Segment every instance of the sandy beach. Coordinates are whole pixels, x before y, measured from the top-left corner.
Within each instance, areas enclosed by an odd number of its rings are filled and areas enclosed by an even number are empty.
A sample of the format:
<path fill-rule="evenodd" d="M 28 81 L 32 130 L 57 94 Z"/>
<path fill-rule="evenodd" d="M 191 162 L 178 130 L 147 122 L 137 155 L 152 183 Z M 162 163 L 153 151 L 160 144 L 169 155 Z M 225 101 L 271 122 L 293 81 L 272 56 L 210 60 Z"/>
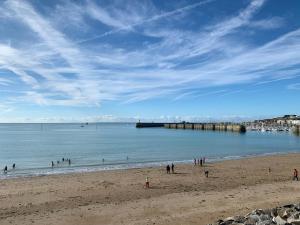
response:
<path fill-rule="evenodd" d="M 255 208 L 268 208 L 292 202 L 300 202 L 300 182 L 292 181 L 293 168 L 300 170 L 300 154 L 287 154 L 282 155 L 258 157 L 245 159 L 208 163 L 209 179 L 204 176 L 203 168 L 192 165 L 176 165 L 174 174 L 166 174 L 164 167 L 95 172 L 78 174 L 55 175 L 40 177 L 0 180 L 0 225 L 13 224 L 73 225 L 120 224 L 162 224 L 166 225 L 193 224 L 206 224 L 222 218 L 238 214 L 244 214 Z M 144 185 L 147 175 L 150 180 L 150 189 L 145 189 Z"/>

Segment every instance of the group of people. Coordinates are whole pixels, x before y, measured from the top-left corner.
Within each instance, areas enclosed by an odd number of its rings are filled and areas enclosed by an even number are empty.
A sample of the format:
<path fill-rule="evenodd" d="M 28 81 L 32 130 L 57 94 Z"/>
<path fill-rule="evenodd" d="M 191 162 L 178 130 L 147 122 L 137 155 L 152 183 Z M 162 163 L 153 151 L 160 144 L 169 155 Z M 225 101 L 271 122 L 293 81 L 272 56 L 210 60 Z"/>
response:
<path fill-rule="evenodd" d="M 195 167 L 196 165 L 200 165 L 202 167 L 205 163 L 205 157 L 202 158 L 201 156 L 200 160 L 198 157 L 198 159 L 194 158 L 194 163 Z"/>
<path fill-rule="evenodd" d="M 3 170 L 3 171 L 6 175 L 8 172 L 8 166 L 6 165 Z M 15 170 L 16 166 L 15 162 L 14 164 L 13 162 L 12 169 L 13 170 Z"/>
<path fill-rule="evenodd" d="M 206 158 L 204 157 L 203 157 L 196 159 L 195 157 L 194 160 L 194 166 L 199 165 L 202 167 L 205 166 Z M 209 178 L 208 177 L 209 171 L 205 168 L 204 171 L 205 177 Z"/>
<path fill-rule="evenodd" d="M 172 163 L 170 167 L 169 163 L 166 167 L 167 174 L 170 174 L 172 170 L 172 173 L 176 172 L 174 170 L 175 167 L 173 163 Z"/>
<path fill-rule="evenodd" d="M 166 167 L 166 170 L 167 174 L 168 174 L 172 173 L 170 172 L 175 173 L 175 165 L 172 163 L 170 167 L 169 163 Z M 146 177 L 145 186 L 143 187 L 147 188 L 150 188 L 150 184 L 149 177 Z"/>
<path fill-rule="evenodd" d="M 56 163 L 57 166 L 67 163 L 69 165 L 71 165 L 71 159 L 68 158 L 64 159 L 66 158 L 62 158 L 61 163 L 58 159 Z M 55 164 L 53 160 L 51 163 L 51 167 L 54 168 Z"/>

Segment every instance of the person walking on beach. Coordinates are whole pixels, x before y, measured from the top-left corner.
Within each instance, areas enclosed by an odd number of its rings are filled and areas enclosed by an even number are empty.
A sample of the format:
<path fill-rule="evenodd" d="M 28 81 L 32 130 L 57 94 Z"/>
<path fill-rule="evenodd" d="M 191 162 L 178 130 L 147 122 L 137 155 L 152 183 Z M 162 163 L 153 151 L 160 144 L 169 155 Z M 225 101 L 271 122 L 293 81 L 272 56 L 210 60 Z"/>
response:
<path fill-rule="evenodd" d="M 173 163 L 172 163 L 171 168 L 173 175 L 174 173 L 174 167 L 175 167 Z"/>
<path fill-rule="evenodd" d="M 209 171 L 207 170 L 205 170 L 205 175 L 207 179 L 208 177 Z"/>
<path fill-rule="evenodd" d="M 293 180 L 298 180 L 296 181 L 300 180 L 298 178 L 298 173 L 297 169 L 294 169 L 294 173 Z"/>
<path fill-rule="evenodd" d="M 203 161 L 201 157 L 200 161 L 200 165 L 202 168 L 203 164 Z"/>
<path fill-rule="evenodd" d="M 166 167 L 167 174 L 170 174 L 170 166 L 168 164 Z"/>
<path fill-rule="evenodd" d="M 197 162 L 196 158 L 194 158 L 194 166 L 196 166 Z"/>

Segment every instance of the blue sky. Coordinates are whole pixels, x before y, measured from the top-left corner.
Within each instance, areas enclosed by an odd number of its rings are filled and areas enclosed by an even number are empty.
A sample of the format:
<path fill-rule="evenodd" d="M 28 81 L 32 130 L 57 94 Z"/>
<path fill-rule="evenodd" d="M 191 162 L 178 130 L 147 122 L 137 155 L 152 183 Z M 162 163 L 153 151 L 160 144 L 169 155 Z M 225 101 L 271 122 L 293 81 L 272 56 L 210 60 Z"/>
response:
<path fill-rule="evenodd" d="M 227 0 L 175 1 L 111 0 L 107 1 L 77 0 L 46 1 L 38 0 L 5 0 L 0 2 L 0 122 L 47 122 L 98 121 L 133 121 L 138 119 L 157 120 L 227 120 L 248 119 L 286 114 L 300 114 L 300 0 Z"/>

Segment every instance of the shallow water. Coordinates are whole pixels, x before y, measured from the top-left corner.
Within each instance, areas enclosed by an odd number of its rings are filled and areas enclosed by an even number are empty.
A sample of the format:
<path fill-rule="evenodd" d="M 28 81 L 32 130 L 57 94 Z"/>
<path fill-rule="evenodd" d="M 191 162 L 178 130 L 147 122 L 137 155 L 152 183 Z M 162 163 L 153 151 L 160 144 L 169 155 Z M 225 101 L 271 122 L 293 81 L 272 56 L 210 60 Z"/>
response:
<path fill-rule="evenodd" d="M 300 138 L 288 133 L 267 133 L 249 132 L 242 134 L 227 132 L 222 132 L 187 130 L 177 130 L 161 128 L 152 128 L 136 129 L 135 124 L 117 123 L 100 123 L 81 126 L 81 124 L 0 124 L 0 167 L 8 166 L 10 171 L 5 176 L 1 171 L 0 178 L 22 176 L 41 175 L 57 173 L 76 172 L 113 169 L 118 169 L 159 165 L 169 162 L 187 162 L 200 157 L 205 157 L 212 161 L 217 160 L 236 158 L 255 155 L 272 154 L 288 152 L 296 152 L 300 150 Z M 71 166 L 66 163 L 60 163 L 51 169 L 51 161 L 62 161 L 62 158 L 71 158 Z M 10 170 L 13 163 L 17 165 L 15 170 Z"/>

